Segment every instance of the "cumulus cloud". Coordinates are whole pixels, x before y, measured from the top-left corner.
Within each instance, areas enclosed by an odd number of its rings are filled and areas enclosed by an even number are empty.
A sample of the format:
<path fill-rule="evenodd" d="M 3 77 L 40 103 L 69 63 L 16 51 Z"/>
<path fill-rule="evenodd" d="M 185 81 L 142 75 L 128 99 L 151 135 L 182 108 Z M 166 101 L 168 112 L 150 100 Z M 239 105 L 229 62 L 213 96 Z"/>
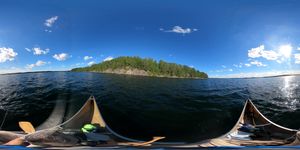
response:
<path fill-rule="evenodd" d="M 297 50 L 300 50 L 300 47 L 297 47 Z"/>
<path fill-rule="evenodd" d="M 58 20 L 58 16 L 54 16 L 50 18 L 45 20 L 44 25 L 48 27 L 52 27 L 54 23 Z"/>
<path fill-rule="evenodd" d="M 48 63 L 40 60 L 39 59 L 36 63 L 32 64 L 28 64 L 26 67 L 27 69 L 31 69 L 35 67 L 43 66 L 44 65 Z"/>
<path fill-rule="evenodd" d="M 44 50 L 38 47 L 36 47 L 32 49 L 34 55 L 40 55 L 49 53 L 49 49 L 48 48 L 44 49 Z"/>
<path fill-rule="evenodd" d="M 300 53 L 296 54 L 294 54 L 295 62 L 296 64 L 300 64 Z"/>
<path fill-rule="evenodd" d="M 113 59 L 113 57 L 111 56 L 109 56 L 104 59 L 102 60 L 105 61 L 109 61 Z"/>
<path fill-rule="evenodd" d="M 248 50 L 248 57 L 253 58 L 261 57 L 261 51 L 265 50 L 264 49 L 264 45 L 261 45 L 261 46 L 254 48 L 253 48 L 250 50 Z"/>
<path fill-rule="evenodd" d="M 7 61 L 13 61 L 16 56 L 18 55 L 13 49 L 8 47 L 9 48 L 4 47 L 0 47 L 0 63 L 3 63 Z"/>
<path fill-rule="evenodd" d="M 265 50 L 265 46 L 263 45 L 258 46 L 260 47 L 253 48 L 249 50 L 248 51 L 248 57 L 253 58 L 257 58 L 262 57 L 268 60 L 277 60 L 280 55 L 274 51 L 270 50 Z"/>
<path fill-rule="evenodd" d="M 186 34 L 187 34 L 198 31 L 198 29 L 184 28 L 183 28 L 179 26 L 175 26 L 170 30 L 166 30 L 162 28 L 160 28 L 160 31 L 167 32 L 171 32 L 185 35 Z"/>
<path fill-rule="evenodd" d="M 88 56 L 84 56 L 84 59 L 85 61 L 93 58 L 94 57 Z"/>
<path fill-rule="evenodd" d="M 39 47 L 35 47 L 31 49 L 27 48 L 24 49 L 29 52 L 33 52 L 34 55 L 41 55 L 49 53 L 50 49 L 49 48 L 43 49 L 42 49 Z"/>
<path fill-rule="evenodd" d="M 264 67 L 268 65 L 264 64 L 263 63 L 256 60 L 253 61 L 249 63 L 252 65 L 255 65 L 259 67 Z"/>
<path fill-rule="evenodd" d="M 88 63 L 88 66 L 90 66 L 94 64 L 96 64 L 96 62 L 94 61 L 92 61 Z"/>
<path fill-rule="evenodd" d="M 261 54 L 263 58 L 267 59 L 268 60 L 277 60 L 279 56 L 279 54 L 274 51 L 269 50 L 271 51 L 264 51 L 266 50 L 262 51 L 262 54 Z"/>
<path fill-rule="evenodd" d="M 68 57 L 69 59 L 69 55 L 66 53 L 60 53 L 62 54 L 57 54 L 53 55 L 53 58 L 59 61 L 65 61 Z"/>

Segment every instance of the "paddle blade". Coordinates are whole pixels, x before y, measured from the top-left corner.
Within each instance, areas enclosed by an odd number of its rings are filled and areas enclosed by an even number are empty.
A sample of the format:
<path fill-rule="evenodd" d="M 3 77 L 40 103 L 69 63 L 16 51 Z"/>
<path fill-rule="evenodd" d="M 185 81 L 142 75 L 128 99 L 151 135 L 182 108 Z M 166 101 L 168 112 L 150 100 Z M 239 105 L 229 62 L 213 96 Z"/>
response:
<path fill-rule="evenodd" d="M 17 138 L 6 143 L 3 145 L 13 146 L 17 146 L 15 145 L 22 146 L 28 146 L 29 144 L 25 142 L 24 138 L 18 137 L 20 138 Z"/>
<path fill-rule="evenodd" d="M 19 122 L 19 126 L 25 133 L 29 134 L 30 133 L 34 133 L 35 131 L 35 129 L 31 123 L 26 121 L 21 121 Z"/>

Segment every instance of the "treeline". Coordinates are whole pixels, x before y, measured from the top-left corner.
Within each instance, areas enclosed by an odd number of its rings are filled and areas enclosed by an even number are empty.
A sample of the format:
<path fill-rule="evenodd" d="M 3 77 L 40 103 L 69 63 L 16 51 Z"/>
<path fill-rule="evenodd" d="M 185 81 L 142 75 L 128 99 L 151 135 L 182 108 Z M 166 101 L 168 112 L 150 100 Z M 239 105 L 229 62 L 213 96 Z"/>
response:
<path fill-rule="evenodd" d="M 158 62 L 154 60 L 149 58 L 143 59 L 139 57 L 119 57 L 109 61 L 107 61 L 87 67 L 79 68 L 75 68 L 70 71 L 85 72 L 103 72 L 109 69 L 113 70 L 118 69 L 134 69 L 143 70 L 147 72 L 149 76 L 162 76 L 175 77 L 196 78 L 208 78 L 208 76 L 206 73 L 198 71 L 193 68 L 189 67 L 185 65 L 181 65 L 173 63 L 168 63 L 164 61 L 161 60 Z"/>

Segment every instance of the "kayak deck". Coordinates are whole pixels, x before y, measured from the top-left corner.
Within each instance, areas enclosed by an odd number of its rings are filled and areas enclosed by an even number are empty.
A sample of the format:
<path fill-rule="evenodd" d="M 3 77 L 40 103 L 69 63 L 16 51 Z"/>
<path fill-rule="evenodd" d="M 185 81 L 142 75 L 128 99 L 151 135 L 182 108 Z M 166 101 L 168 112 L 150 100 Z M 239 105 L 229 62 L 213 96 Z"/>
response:
<path fill-rule="evenodd" d="M 236 124 L 229 132 L 219 137 L 203 141 L 192 143 L 188 143 L 180 142 L 176 143 L 168 142 L 159 142 L 165 137 L 157 137 L 147 141 L 141 141 L 125 137 L 115 132 L 105 123 L 94 97 L 90 97 L 79 111 L 72 117 L 68 120 L 58 125 L 48 129 L 41 130 L 25 136 L 25 140 L 32 144 L 30 147 L 41 147 L 44 149 L 102 149 L 129 148 L 184 148 L 204 148 L 227 147 L 234 147 L 238 148 L 242 147 L 265 146 L 295 146 L 300 145 L 300 131 L 283 127 L 272 122 L 262 115 L 250 100 L 247 100 Z M 109 137 L 109 140 L 95 145 L 95 147 L 85 146 L 80 146 L 76 138 L 63 132 L 66 131 L 75 131 L 80 132 L 80 128 L 87 123 L 97 124 L 101 129 L 98 136 L 104 135 Z"/>

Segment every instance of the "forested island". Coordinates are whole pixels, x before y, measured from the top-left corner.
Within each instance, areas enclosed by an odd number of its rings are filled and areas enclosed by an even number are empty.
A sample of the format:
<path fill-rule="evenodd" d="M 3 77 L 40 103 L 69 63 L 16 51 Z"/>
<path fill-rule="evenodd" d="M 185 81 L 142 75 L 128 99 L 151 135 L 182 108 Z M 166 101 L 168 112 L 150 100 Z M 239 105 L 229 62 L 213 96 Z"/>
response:
<path fill-rule="evenodd" d="M 182 78 L 204 78 L 202 79 L 208 78 L 208 75 L 193 68 L 185 65 L 181 65 L 174 63 L 169 63 L 161 60 L 159 61 L 158 62 L 150 58 L 130 57 L 119 57 L 109 61 L 105 61 L 101 63 L 86 67 L 72 69 L 71 71 L 78 72 L 98 72 L 105 73 L 126 74 L 131 75 L 150 76 L 161 77 Z"/>

